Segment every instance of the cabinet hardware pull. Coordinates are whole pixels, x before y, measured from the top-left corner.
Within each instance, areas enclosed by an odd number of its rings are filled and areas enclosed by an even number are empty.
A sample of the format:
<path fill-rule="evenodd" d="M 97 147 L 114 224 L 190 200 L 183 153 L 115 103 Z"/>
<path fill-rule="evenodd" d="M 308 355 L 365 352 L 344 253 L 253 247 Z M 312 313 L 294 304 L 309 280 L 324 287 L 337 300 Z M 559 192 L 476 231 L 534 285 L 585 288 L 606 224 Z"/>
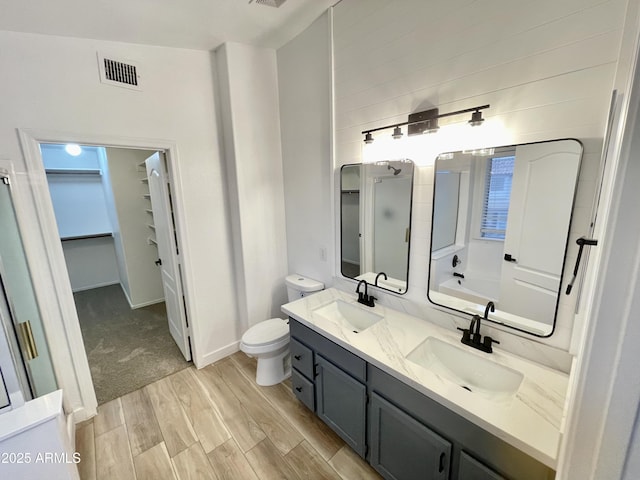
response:
<path fill-rule="evenodd" d="M 302 390 L 302 387 L 296 387 L 295 390 L 299 392 L 302 392 L 303 388 Z"/>
<path fill-rule="evenodd" d="M 445 470 L 444 469 L 445 454 L 443 451 L 440 456 L 439 463 L 439 473 L 441 473 Z"/>
<path fill-rule="evenodd" d="M 294 355 L 294 359 L 299 360 L 301 359 L 301 355 Z"/>

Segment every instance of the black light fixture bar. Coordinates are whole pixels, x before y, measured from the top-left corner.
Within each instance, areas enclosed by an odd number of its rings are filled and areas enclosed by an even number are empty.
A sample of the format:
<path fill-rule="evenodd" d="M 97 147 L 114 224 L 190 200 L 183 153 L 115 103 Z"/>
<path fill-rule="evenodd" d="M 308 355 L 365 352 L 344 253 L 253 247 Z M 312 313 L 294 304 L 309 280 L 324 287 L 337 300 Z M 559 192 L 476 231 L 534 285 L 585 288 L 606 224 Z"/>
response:
<path fill-rule="evenodd" d="M 431 130 L 437 130 L 438 126 L 437 120 L 441 118 L 464 114 L 465 113 L 476 113 L 489 108 L 490 104 L 440 114 L 437 108 L 415 113 L 409 115 L 407 122 L 398 123 L 372 129 L 362 131 L 362 134 L 367 136 L 370 141 L 368 143 L 372 142 L 371 133 L 392 128 L 396 129 L 403 126 L 418 126 L 414 129 L 409 128 L 409 135 L 421 133 Z"/>

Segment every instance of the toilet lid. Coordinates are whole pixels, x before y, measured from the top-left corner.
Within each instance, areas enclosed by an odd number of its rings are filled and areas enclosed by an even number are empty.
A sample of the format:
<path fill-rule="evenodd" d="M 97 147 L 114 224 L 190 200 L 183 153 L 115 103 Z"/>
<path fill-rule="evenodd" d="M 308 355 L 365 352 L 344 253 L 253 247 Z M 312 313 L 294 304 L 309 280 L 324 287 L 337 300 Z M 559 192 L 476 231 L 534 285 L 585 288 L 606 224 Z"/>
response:
<path fill-rule="evenodd" d="M 287 321 L 279 318 L 275 318 L 260 322 L 247 330 L 242 337 L 242 342 L 247 345 L 262 345 L 275 342 L 281 339 L 289 334 L 289 326 Z"/>

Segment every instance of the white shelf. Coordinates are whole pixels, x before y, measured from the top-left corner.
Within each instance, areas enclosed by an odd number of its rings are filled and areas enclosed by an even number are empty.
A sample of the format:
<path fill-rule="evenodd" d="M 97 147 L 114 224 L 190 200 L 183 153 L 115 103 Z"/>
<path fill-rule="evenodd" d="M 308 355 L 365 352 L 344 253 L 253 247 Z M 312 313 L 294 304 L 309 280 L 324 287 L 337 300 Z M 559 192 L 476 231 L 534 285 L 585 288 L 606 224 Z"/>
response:
<path fill-rule="evenodd" d="M 60 174 L 69 175 L 97 175 L 99 176 L 103 174 L 100 169 L 72 169 L 61 168 L 57 169 L 46 169 L 45 171 L 47 175 L 62 175 Z"/>

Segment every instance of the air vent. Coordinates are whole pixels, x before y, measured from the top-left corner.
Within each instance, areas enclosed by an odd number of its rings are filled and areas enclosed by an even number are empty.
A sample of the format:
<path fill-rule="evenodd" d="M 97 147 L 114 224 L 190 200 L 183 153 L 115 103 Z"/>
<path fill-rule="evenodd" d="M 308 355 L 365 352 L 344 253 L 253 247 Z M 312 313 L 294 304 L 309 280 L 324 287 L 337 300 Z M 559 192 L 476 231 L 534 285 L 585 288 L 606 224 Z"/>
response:
<path fill-rule="evenodd" d="M 141 90 L 140 80 L 140 76 L 138 72 L 138 67 L 130 61 L 120 59 L 118 60 L 110 57 L 104 56 L 98 53 L 98 58 L 101 82 L 107 84 L 137 90 Z"/>
<path fill-rule="evenodd" d="M 255 0 L 255 4 L 259 4 L 278 8 L 279 7 L 287 0 Z M 252 3 L 253 0 L 252 0 L 248 3 Z"/>

